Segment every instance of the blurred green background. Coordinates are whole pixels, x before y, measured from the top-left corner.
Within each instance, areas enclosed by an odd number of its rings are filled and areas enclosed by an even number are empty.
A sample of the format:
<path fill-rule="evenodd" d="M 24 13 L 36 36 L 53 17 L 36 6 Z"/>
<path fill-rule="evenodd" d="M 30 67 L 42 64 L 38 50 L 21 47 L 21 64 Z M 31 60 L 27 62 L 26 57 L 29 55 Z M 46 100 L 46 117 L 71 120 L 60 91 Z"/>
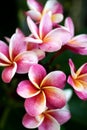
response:
<path fill-rule="evenodd" d="M 8 84 L 3 83 L 2 79 L 0 77 L 0 130 L 25 130 L 27 129 L 23 127 L 21 122 L 22 120 L 22 118 L 25 113 L 25 111 L 23 105 L 24 99 L 20 98 L 16 93 L 17 84 L 23 79 L 28 77 L 26 76 L 28 75 L 22 75 L 24 76 L 18 75 L 16 74 L 14 79 Z M 24 12 L 28 10 L 27 3 L 26 5 L 26 0 L 7 0 L 9 1 L 2 0 L 0 4 L 0 40 L 4 40 L 4 36 L 11 37 L 11 36 L 15 31 L 16 28 L 20 28 L 24 33 L 24 34 L 28 34 L 28 30 L 25 17 L 24 16 Z M 73 19 L 75 27 L 75 34 L 87 33 L 87 0 L 59 0 L 59 2 L 63 5 L 64 9 L 64 18 L 67 18 L 65 17 L 69 16 Z M 87 101 L 81 101 L 73 92 L 73 95 L 70 101 L 69 100 L 69 105 L 72 117 L 71 118 L 67 123 L 61 126 L 61 130 L 87 130 Z M 65 72 L 67 76 L 71 73 L 70 72 L 68 64 L 68 59 L 71 57 L 76 66 L 76 68 L 78 68 L 87 61 L 87 56 L 83 56 L 75 54 L 69 51 L 66 51 L 56 58 L 48 67 L 49 71 L 59 69 Z M 45 66 L 46 61 L 50 60 L 54 53 L 52 53 L 47 55 L 47 58 L 40 62 Z M 43 3 L 44 5 L 46 1 L 47 0 L 38 0 L 38 1 Z M 66 83 L 66 88 L 70 88 L 73 89 L 67 84 Z M 3 69 L 4 68 L 0 68 L 0 75 Z"/>

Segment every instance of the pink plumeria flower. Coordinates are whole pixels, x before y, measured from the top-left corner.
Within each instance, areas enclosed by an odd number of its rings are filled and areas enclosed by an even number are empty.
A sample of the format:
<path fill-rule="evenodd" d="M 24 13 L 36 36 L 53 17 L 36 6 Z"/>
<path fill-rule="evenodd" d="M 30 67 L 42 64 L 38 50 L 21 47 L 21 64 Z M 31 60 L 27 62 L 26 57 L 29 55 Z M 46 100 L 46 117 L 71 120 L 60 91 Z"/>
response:
<path fill-rule="evenodd" d="M 50 16 L 51 16 L 52 23 L 58 23 L 62 21 L 63 19 L 63 8 L 61 4 L 56 0 L 48 0 L 45 5 L 44 7 L 39 3 L 35 0 L 27 0 L 27 4 L 30 9 L 30 10 L 26 12 L 26 15 L 31 17 L 34 21 L 40 22 L 41 18 L 42 20 L 43 15 L 47 13 L 48 12 L 52 13 L 51 14 Z"/>
<path fill-rule="evenodd" d="M 82 55 L 86 55 L 87 53 L 87 34 L 82 34 L 75 36 L 74 35 L 74 25 L 72 20 L 69 16 L 67 19 L 66 17 L 65 23 L 65 27 L 67 27 L 71 34 L 71 38 L 67 41 L 66 46 L 67 48 L 74 52 Z"/>
<path fill-rule="evenodd" d="M 25 114 L 23 118 L 22 123 L 25 128 L 28 128 L 33 129 L 38 127 L 38 130 L 60 130 L 60 125 L 61 125 L 67 122 L 71 117 L 70 111 L 66 108 L 61 108 L 63 109 L 46 109 L 44 112 L 37 116 L 32 116 L 27 113 Z"/>
<path fill-rule="evenodd" d="M 22 30 L 17 29 L 15 35 L 14 33 L 10 39 L 6 39 L 9 41 L 9 47 L 5 42 L 1 41 L 0 42 L 0 66 L 1 66 L 5 67 L 2 73 L 2 80 L 7 83 L 9 83 L 12 79 L 16 72 L 21 74 L 26 73 L 28 72 L 29 68 L 32 64 L 36 64 L 38 61 L 38 59 L 36 55 L 33 51 L 26 51 L 26 43 L 24 41 L 24 36 L 22 32 L 20 31 Z"/>
<path fill-rule="evenodd" d="M 46 52 L 50 52 L 59 51 L 57 50 L 61 49 L 62 45 L 62 43 L 67 43 L 65 42 L 69 40 L 71 36 L 70 33 L 67 28 L 58 28 L 52 29 L 52 22 L 49 15 L 47 14 L 49 13 L 45 14 L 42 18 L 40 22 L 39 27 L 34 23 L 30 17 L 27 17 L 27 22 L 30 30 L 32 34 L 24 39 L 26 40 L 24 41 L 38 44 L 40 49 Z"/>
<path fill-rule="evenodd" d="M 48 106 L 46 107 L 53 108 L 62 108 L 66 103 L 66 99 L 65 94 L 62 89 L 64 87 L 66 79 L 66 75 L 61 71 L 56 71 L 50 72 L 50 73 L 46 75 L 46 71 L 44 67 L 38 64 L 34 65 L 32 65 L 29 70 L 28 77 L 29 75 L 29 80 L 26 80 L 22 81 L 18 84 L 17 91 L 18 95 L 19 95 L 24 98 L 26 98 L 24 105 L 27 112 L 31 115 L 35 116 L 41 113 L 45 110 L 46 105 Z"/>
<path fill-rule="evenodd" d="M 76 69 L 71 59 L 69 59 L 69 64 L 71 72 L 71 75 L 69 75 L 67 82 L 74 88 L 75 92 L 79 98 L 83 100 L 87 100 L 87 63 L 83 64 L 76 72 Z"/>

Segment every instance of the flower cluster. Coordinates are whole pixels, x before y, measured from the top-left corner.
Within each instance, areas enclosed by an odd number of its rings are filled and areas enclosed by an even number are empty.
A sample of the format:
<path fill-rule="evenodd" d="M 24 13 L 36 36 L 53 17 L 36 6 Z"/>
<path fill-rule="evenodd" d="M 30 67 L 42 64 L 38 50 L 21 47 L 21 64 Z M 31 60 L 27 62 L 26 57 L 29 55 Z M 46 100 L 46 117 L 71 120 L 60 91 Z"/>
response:
<path fill-rule="evenodd" d="M 9 38 L 6 37 L 6 41 L 10 44 L 5 43 L 4 41 L 0 41 L 0 66 L 4 67 L 1 77 L 2 77 L 3 82 L 7 83 L 11 82 L 16 73 L 21 74 L 28 74 L 28 79 L 22 81 L 18 83 L 17 89 L 16 91 L 19 96 L 25 99 L 24 104 L 24 106 L 26 113 L 23 118 L 22 123 L 24 127 L 32 129 L 34 128 L 38 128 L 40 130 L 60 130 L 60 126 L 69 120 L 71 116 L 69 108 L 67 106 L 68 101 L 71 95 L 71 91 L 67 91 L 64 89 L 66 84 L 67 83 L 72 86 L 76 94 L 79 98 L 83 100 L 87 100 L 87 63 L 84 63 L 76 72 L 76 69 L 72 60 L 73 59 L 69 59 L 69 64 L 71 73 L 67 78 L 65 73 L 63 71 L 59 70 L 55 70 L 48 73 L 44 66 L 39 62 L 45 58 L 46 58 L 46 54 L 49 53 L 54 52 L 57 54 L 59 51 L 68 49 L 73 52 L 78 54 L 85 55 L 87 54 L 87 35 L 85 34 L 81 34 L 77 36 L 74 36 L 74 25 L 72 19 L 69 17 L 65 18 L 64 25 L 60 24 L 63 20 L 64 19 L 63 10 L 63 6 L 56 0 L 48 0 L 45 5 L 44 7 L 40 3 L 35 0 L 27 0 L 27 4 L 29 8 L 29 10 L 25 12 L 26 22 L 28 26 L 31 33 L 27 36 L 25 36 L 23 32 L 18 28 L 16 30 L 14 34 Z"/>

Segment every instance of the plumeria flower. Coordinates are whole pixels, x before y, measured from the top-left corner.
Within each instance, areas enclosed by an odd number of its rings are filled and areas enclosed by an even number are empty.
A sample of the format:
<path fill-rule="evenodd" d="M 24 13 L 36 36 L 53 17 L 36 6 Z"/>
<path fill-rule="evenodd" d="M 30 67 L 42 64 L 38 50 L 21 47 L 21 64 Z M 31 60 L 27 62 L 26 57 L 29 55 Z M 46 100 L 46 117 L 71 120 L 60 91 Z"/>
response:
<path fill-rule="evenodd" d="M 67 82 L 74 88 L 75 92 L 79 98 L 83 100 L 87 100 L 87 63 L 83 64 L 77 71 L 76 69 L 74 65 L 74 64 L 70 58 L 69 60 L 69 64 L 71 72 L 71 75 L 69 75 Z"/>
<path fill-rule="evenodd" d="M 82 34 L 75 36 L 74 35 L 74 25 L 72 19 L 69 17 L 67 17 L 65 21 L 65 27 L 67 27 L 71 34 L 71 38 L 67 41 L 65 45 L 66 45 L 67 48 L 74 52 L 82 55 L 86 55 L 87 53 L 87 34 Z"/>
<path fill-rule="evenodd" d="M 39 3 L 35 0 L 27 0 L 27 4 L 30 9 L 30 10 L 26 12 L 26 15 L 31 17 L 34 21 L 39 22 L 40 22 L 41 18 L 42 20 L 43 15 L 47 13 L 48 12 L 52 13 L 51 14 L 50 16 L 51 16 L 52 23 L 58 23 L 62 21 L 63 19 L 63 8 L 61 4 L 56 0 L 48 0 L 45 5 L 44 7 Z"/>
<path fill-rule="evenodd" d="M 2 78 L 4 82 L 9 83 L 12 79 L 16 72 L 21 74 L 26 73 L 28 72 L 29 68 L 32 64 L 36 64 L 38 61 L 38 59 L 36 55 L 33 51 L 26 51 L 26 43 L 24 41 L 24 36 L 22 32 L 20 32 L 22 31 L 18 29 L 17 28 L 16 33 L 14 33 L 10 39 L 7 39 L 8 42 L 9 40 L 9 47 L 5 42 L 1 41 L 0 42 L 0 66 L 1 66 L 5 67 L 2 73 Z"/>
<path fill-rule="evenodd" d="M 40 49 L 46 52 L 50 52 L 59 51 L 57 50 L 61 49 L 62 45 L 62 43 L 67 43 L 65 42 L 69 40 L 71 36 L 70 33 L 67 28 L 58 28 L 52 29 L 52 22 L 49 15 L 47 14 L 49 13 L 45 14 L 42 18 L 40 22 L 39 27 L 34 23 L 30 17 L 27 17 L 27 22 L 30 30 L 32 34 L 31 35 L 26 37 L 25 40 L 27 42 L 35 43 L 38 44 Z"/>
<path fill-rule="evenodd" d="M 66 79 L 66 75 L 61 71 L 56 71 L 50 72 L 50 73 L 46 75 L 46 71 L 44 67 L 42 65 L 36 64 L 37 65 L 32 65 L 29 70 L 28 77 L 29 75 L 29 80 L 26 80 L 22 81 L 18 84 L 17 91 L 18 95 L 19 95 L 24 98 L 26 98 L 25 101 L 24 105 L 27 112 L 28 113 L 31 115 L 35 116 L 43 112 L 44 111 L 46 106 L 50 108 L 62 108 L 66 103 L 66 99 L 65 94 L 62 89 L 64 87 Z"/>
<path fill-rule="evenodd" d="M 60 130 L 60 125 L 61 125 L 67 122 L 71 117 L 70 111 L 66 108 L 58 109 L 47 109 L 46 107 L 46 110 L 44 112 L 37 116 L 32 116 L 27 113 L 25 114 L 23 118 L 22 123 L 25 128 L 28 128 L 33 129 L 38 127 L 38 130 Z"/>

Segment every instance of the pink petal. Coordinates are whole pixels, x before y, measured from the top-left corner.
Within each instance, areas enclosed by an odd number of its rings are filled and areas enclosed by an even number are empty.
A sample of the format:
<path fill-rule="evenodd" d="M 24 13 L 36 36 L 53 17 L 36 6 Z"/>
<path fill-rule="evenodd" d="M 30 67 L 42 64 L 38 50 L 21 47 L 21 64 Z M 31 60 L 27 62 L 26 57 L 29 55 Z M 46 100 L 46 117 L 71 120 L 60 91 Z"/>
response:
<path fill-rule="evenodd" d="M 48 13 L 46 13 L 42 18 L 40 22 L 39 31 L 40 38 L 43 39 L 45 35 L 49 33 L 52 29 L 52 22 L 50 17 Z"/>
<path fill-rule="evenodd" d="M 61 125 L 67 122 L 71 117 L 70 111 L 67 109 L 55 109 L 51 110 L 48 110 L 48 113 L 58 121 L 60 125 Z"/>
<path fill-rule="evenodd" d="M 55 120 L 56 119 L 51 116 L 47 114 L 46 113 L 45 118 L 43 122 L 39 127 L 39 130 L 60 130 L 60 124 Z"/>
<path fill-rule="evenodd" d="M 27 5 L 28 5 L 30 9 L 41 12 L 43 7 L 42 6 L 40 3 L 35 0 L 27 0 Z"/>
<path fill-rule="evenodd" d="M 27 19 L 27 23 L 30 30 L 34 36 L 35 38 L 39 39 L 38 33 L 38 29 L 37 25 L 33 22 L 31 18 L 28 16 Z"/>
<path fill-rule="evenodd" d="M 32 129 L 39 127 L 42 122 L 43 122 L 44 118 L 44 116 L 42 115 L 40 115 L 36 117 L 31 116 L 26 113 L 23 118 L 22 123 L 24 127 Z"/>
<path fill-rule="evenodd" d="M 9 52 L 11 60 L 13 60 L 15 56 L 16 56 L 21 52 L 26 51 L 26 43 L 24 41 L 24 36 L 22 32 L 20 31 L 22 30 L 16 29 L 16 33 L 12 35 L 11 39 L 10 40 L 9 48 Z"/>
<path fill-rule="evenodd" d="M 66 104 L 66 100 L 65 93 L 64 94 L 63 90 L 60 89 L 55 87 L 49 86 L 47 87 L 43 87 L 45 95 L 46 95 L 47 105 L 48 108 L 55 108 L 53 109 L 61 108 Z"/>
<path fill-rule="evenodd" d="M 75 90 L 75 92 L 79 98 L 83 100 L 87 100 L 87 89 L 83 89 L 85 90 L 79 91 Z"/>
<path fill-rule="evenodd" d="M 34 96 L 38 94 L 39 94 L 40 91 L 32 85 L 32 83 L 28 80 L 23 80 L 25 81 L 21 81 L 18 85 L 17 90 L 17 94 L 24 98 L 29 98 Z"/>
<path fill-rule="evenodd" d="M 60 13 L 58 12 L 62 13 L 63 9 L 62 11 L 62 5 L 58 2 L 56 1 L 58 0 L 48 0 L 45 5 L 43 12 L 46 13 L 47 11 L 51 11 L 53 13 Z"/>
<path fill-rule="evenodd" d="M 77 75 L 83 75 L 84 77 L 84 74 L 87 74 L 87 63 L 83 64 L 76 72 Z"/>
<path fill-rule="evenodd" d="M 63 19 L 63 15 L 59 13 L 58 14 L 54 14 L 52 17 L 52 20 L 54 23 L 58 23 L 62 21 Z"/>
<path fill-rule="evenodd" d="M 41 84 L 41 86 L 45 87 L 46 86 L 52 86 L 60 88 L 63 88 L 65 84 L 66 79 L 66 75 L 61 71 L 52 71 L 54 72 L 50 72 L 43 80 Z"/>
<path fill-rule="evenodd" d="M 38 63 L 38 59 L 36 55 L 33 51 L 26 51 L 22 53 L 21 53 L 14 58 L 16 59 L 14 59 L 17 64 L 17 73 L 23 74 L 24 73 L 28 73 L 28 71 L 31 66 L 31 65 L 36 64 Z"/>
<path fill-rule="evenodd" d="M 77 36 L 76 36 L 69 41 L 67 45 L 71 46 L 72 47 L 80 49 L 79 48 L 79 47 L 86 48 L 87 48 L 87 35 L 85 34 L 81 34 Z"/>
<path fill-rule="evenodd" d="M 76 69 L 72 60 L 73 59 L 69 59 L 69 64 L 72 77 L 76 77 L 77 76 L 75 72 L 76 70 Z"/>
<path fill-rule="evenodd" d="M 41 59 L 45 58 L 45 52 L 39 49 L 34 49 L 34 51 L 38 58 L 38 60 L 43 60 Z"/>
<path fill-rule="evenodd" d="M 44 67 L 42 65 L 36 64 L 37 65 L 33 65 L 30 67 L 28 75 L 31 82 L 36 86 L 40 86 L 41 83 L 43 79 L 46 75 L 46 71 Z"/>
<path fill-rule="evenodd" d="M 54 29 L 47 34 L 45 38 L 46 39 L 50 38 L 53 39 L 53 40 L 58 42 L 60 39 L 63 45 L 67 43 L 67 41 L 69 41 L 71 37 L 71 34 L 70 33 L 66 28 L 62 27 L 60 28 L 58 28 Z M 45 41 L 45 40 L 44 39 L 44 41 Z"/>
<path fill-rule="evenodd" d="M 0 53 L 4 54 L 6 57 L 9 57 L 8 48 L 7 44 L 0 40 Z"/>
<path fill-rule="evenodd" d="M 0 53 L 0 66 L 8 66 L 12 63 L 11 62 L 3 53 Z"/>
<path fill-rule="evenodd" d="M 37 95 L 33 97 L 26 99 L 24 104 L 26 112 L 30 115 L 32 116 L 36 116 L 40 114 L 45 110 L 46 104 L 46 99 L 44 93 L 45 92 L 42 92 Z"/>
<path fill-rule="evenodd" d="M 60 50 L 62 46 L 62 43 L 59 39 L 56 41 L 52 39 L 47 39 L 44 41 L 45 42 L 39 45 L 40 49 L 46 52 L 54 52 Z M 47 40 L 48 40 L 48 41 L 47 42 Z"/>
<path fill-rule="evenodd" d="M 65 28 L 66 26 L 69 30 L 71 34 L 71 37 L 75 36 L 74 35 L 74 25 L 72 19 L 69 17 L 68 16 L 65 20 Z"/>
<path fill-rule="evenodd" d="M 4 69 L 2 73 L 2 79 L 5 83 L 9 83 L 12 79 L 16 72 L 17 68 L 17 65 L 14 61 L 13 65 L 10 66 Z"/>
<path fill-rule="evenodd" d="M 34 21 L 40 21 L 41 17 L 41 13 L 35 10 L 30 10 L 26 12 L 26 15 L 31 17 Z"/>

